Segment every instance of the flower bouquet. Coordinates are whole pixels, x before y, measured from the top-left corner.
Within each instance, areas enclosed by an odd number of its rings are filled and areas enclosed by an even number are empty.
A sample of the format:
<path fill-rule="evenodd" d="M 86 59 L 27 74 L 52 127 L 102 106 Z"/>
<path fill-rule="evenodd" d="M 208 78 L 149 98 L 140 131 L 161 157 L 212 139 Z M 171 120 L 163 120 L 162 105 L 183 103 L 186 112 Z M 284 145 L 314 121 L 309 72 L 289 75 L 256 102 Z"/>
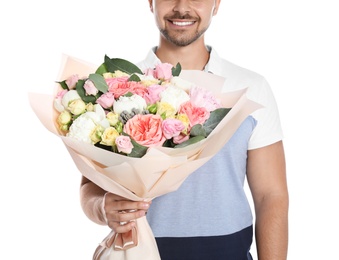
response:
<path fill-rule="evenodd" d="M 65 56 L 61 68 L 60 80 L 56 82 L 55 93 L 51 95 L 29 93 L 30 103 L 37 116 L 47 129 L 61 138 L 82 175 L 105 190 L 135 201 L 148 200 L 176 190 L 190 174 L 206 162 L 222 148 L 248 115 L 262 106 L 246 98 L 246 88 L 234 92 L 222 93 L 224 78 L 206 72 L 181 70 L 180 63 L 175 66 L 165 63 L 158 64 L 155 68 L 148 68 L 142 71 L 135 65 L 127 60 L 105 57 L 104 61 L 96 70 L 93 65 L 69 56 Z M 102 242 L 97 249 L 93 259 L 160 259 L 154 236 L 145 217 L 136 220 L 136 228 L 129 234 L 116 234 L 112 231 Z"/>

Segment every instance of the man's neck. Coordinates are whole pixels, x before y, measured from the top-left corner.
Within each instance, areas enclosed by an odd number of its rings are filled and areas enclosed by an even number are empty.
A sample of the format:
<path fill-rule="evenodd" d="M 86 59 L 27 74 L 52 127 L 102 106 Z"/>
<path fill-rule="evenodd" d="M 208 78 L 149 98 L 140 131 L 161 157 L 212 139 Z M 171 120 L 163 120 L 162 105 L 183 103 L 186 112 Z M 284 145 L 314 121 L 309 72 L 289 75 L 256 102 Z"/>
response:
<path fill-rule="evenodd" d="M 160 42 L 160 43 L 155 53 L 160 60 L 164 63 L 169 63 L 175 66 L 179 62 L 183 70 L 203 70 L 209 59 L 209 52 L 203 41 L 198 41 L 188 45 L 190 46 L 180 47 L 176 46 L 167 42 Z"/>

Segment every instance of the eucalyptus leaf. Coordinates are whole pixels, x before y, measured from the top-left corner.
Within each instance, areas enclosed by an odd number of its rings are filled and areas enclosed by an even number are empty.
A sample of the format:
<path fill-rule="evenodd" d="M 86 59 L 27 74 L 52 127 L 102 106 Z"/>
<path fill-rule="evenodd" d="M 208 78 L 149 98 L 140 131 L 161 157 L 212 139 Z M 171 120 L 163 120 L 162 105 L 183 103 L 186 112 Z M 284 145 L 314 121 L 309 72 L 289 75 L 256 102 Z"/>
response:
<path fill-rule="evenodd" d="M 220 122 L 228 113 L 231 109 L 232 108 L 218 108 L 210 113 L 210 117 L 206 121 L 203 126 L 207 134 L 207 136 L 211 133 Z"/>
<path fill-rule="evenodd" d="M 124 72 L 131 75 L 132 74 L 134 73 L 143 74 L 139 67 L 138 67 L 134 64 L 124 59 L 116 58 L 109 58 L 106 54 L 105 56 L 104 63 L 106 67 L 109 72 L 114 72 L 117 70 Z"/>
<path fill-rule="evenodd" d="M 174 67 L 172 67 L 172 76 L 179 76 L 180 73 L 182 68 L 180 63 L 176 63 L 178 64 Z"/>
<path fill-rule="evenodd" d="M 194 125 L 191 129 L 190 134 L 190 136 L 194 137 L 192 136 L 202 136 L 207 137 L 207 135 L 206 131 L 202 125 L 200 124 L 196 124 L 198 125 Z"/>
<path fill-rule="evenodd" d="M 85 80 L 78 80 L 78 82 L 76 84 L 76 90 L 79 95 L 84 102 L 88 103 L 92 103 L 94 104 L 97 98 L 97 96 L 90 95 L 86 95 L 86 90 L 85 92 L 84 86 Z"/>
<path fill-rule="evenodd" d="M 132 139 L 131 138 L 132 145 L 133 143 L 134 148 L 133 148 L 131 153 L 126 156 L 132 157 L 139 158 L 143 157 L 146 153 L 148 149 L 148 147 L 143 146 L 139 144 Z"/>
<path fill-rule="evenodd" d="M 90 73 L 89 78 L 93 83 L 97 89 L 103 93 L 106 93 L 108 90 L 108 86 L 103 76 L 98 74 L 91 74 Z"/>
<path fill-rule="evenodd" d="M 193 137 L 192 137 L 186 141 L 182 143 L 175 146 L 173 147 L 176 148 L 182 148 L 187 146 L 198 142 L 206 138 L 203 136 L 195 136 Z"/>

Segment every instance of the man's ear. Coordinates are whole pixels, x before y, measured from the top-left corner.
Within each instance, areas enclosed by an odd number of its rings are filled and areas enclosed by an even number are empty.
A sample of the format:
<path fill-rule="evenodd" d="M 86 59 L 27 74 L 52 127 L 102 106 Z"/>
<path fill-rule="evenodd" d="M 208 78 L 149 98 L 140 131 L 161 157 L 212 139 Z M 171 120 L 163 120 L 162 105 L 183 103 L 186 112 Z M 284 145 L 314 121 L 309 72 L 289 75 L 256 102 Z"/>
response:
<path fill-rule="evenodd" d="M 218 11 L 221 0 L 215 0 L 215 6 L 213 10 L 213 15 L 216 15 Z M 148 0 L 150 1 L 152 0 Z"/>
<path fill-rule="evenodd" d="M 153 14 L 153 0 L 148 0 L 150 9 L 150 10 Z"/>

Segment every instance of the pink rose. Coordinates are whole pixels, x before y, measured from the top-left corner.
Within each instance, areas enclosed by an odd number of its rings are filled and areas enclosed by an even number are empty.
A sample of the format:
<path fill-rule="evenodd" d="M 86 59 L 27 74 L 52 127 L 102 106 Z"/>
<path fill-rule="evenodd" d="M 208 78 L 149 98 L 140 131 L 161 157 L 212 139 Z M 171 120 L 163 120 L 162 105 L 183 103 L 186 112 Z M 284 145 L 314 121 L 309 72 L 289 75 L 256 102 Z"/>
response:
<path fill-rule="evenodd" d="M 78 83 L 79 77 L 77 74 L 74 74 L 72 75 L 68 78 L 67 78 L 65 82 L 69 89 L 74 89 L 76 86 L 77 81 Z"/>
<path fill-rule="evenodd" d="M 118 151 L 126 154 L 130 154 L 132 150 L 134 147 L 129 136 L 125 136 L 121 135 L 115 139 L 115 143 L 117 147 Z"/>
<path fill-rule="evenodd" d="M 190 99 L 193 105 L 197 107 L 197 106 L 206 108 L 208 111 L 212 111 L 218 108 L 222 107 L 220 101 L 211 92 L 206 89 L 201 88 L 197 87 L 192 87 L 190 90 Z"/>
<path fill-rule="evenodd" d="M 147 104 L 154 104 L 159 101 L 160 101 L 160 93 L 166 88 L 165 86 L 157 85 L 152 85 L 147 88 L 147 92 L 143 97 L 146 101 Z"/>
<path fill-rule="evenodd" d="M 189 135 L 181 134 L 180 135 L 173 137 L 173 142 L 176 144 L 184 143 L 183 142 L 188 140 L 189 139 Z"/>
<path fill-rule="evenodd" d="M 168 63 L 161 63 L 157 65 L 156 66 L 154 73 L 154 77 L 158 79 L 166 80 L 170 80 L 172 77 L 172 69 L 173 65 Z"/>
<path fill-rule="evenodd" d="M 105 93 L 99 97 L 96 101 L 96 103 L 100 105 L 104 108 L 107 109 L 112 107 L 115 99 L 114 100 L 114 96 L 113 93 L 109 92 L 107 92 Z"/>
<path fill-rule="evenodd" d="M 184 124 L 179 120 L 178 119 L 168 118 L 169 119 L 165 119 L 162 123 L 162 127 L 163 133 L 166 138 L 166 139 L 170 139 L 179 135 L 185 128 Z"/>
<path fill-rule="evenodd" d="M 97 89 L 92 81 L 88 79 L 89 80 L 86 80 L 84 84 L 84 88 L 86 92 L 86 95 L 91 95 L 95 96 L 98 92 L 98 89 Z"/>
<path fill-rule="evenodd" d="M 195 107 L 190 101 L 186 101 L 180 108 L 179 113 L 185 114 L 188 116 L 190 123 L 190 127 L 191 127 L 197 124 L 202 124 L 209 118 L 210 114 L 210 113 L 206 108 L 202 107 Z"/>
<path fill-rule="evenodd" d="M 150 68 L 146 68 L 148 69 L 145 69 L 144 74 L 146 76 L 153 76 L 154 78 L 154 69 Z"/>
<path fill-rule="evenodd" d="M 164 143 L 166 139 L 163 134 L 161 124 L 162 126 L 162 118 L 158 115 L 149 114 L 145 115 L 139 114 L 128 120 L 124 127 L 124 132 L 128 134 L 131 138 L 141 145 L 148 147 L 160 146 Z"/>

